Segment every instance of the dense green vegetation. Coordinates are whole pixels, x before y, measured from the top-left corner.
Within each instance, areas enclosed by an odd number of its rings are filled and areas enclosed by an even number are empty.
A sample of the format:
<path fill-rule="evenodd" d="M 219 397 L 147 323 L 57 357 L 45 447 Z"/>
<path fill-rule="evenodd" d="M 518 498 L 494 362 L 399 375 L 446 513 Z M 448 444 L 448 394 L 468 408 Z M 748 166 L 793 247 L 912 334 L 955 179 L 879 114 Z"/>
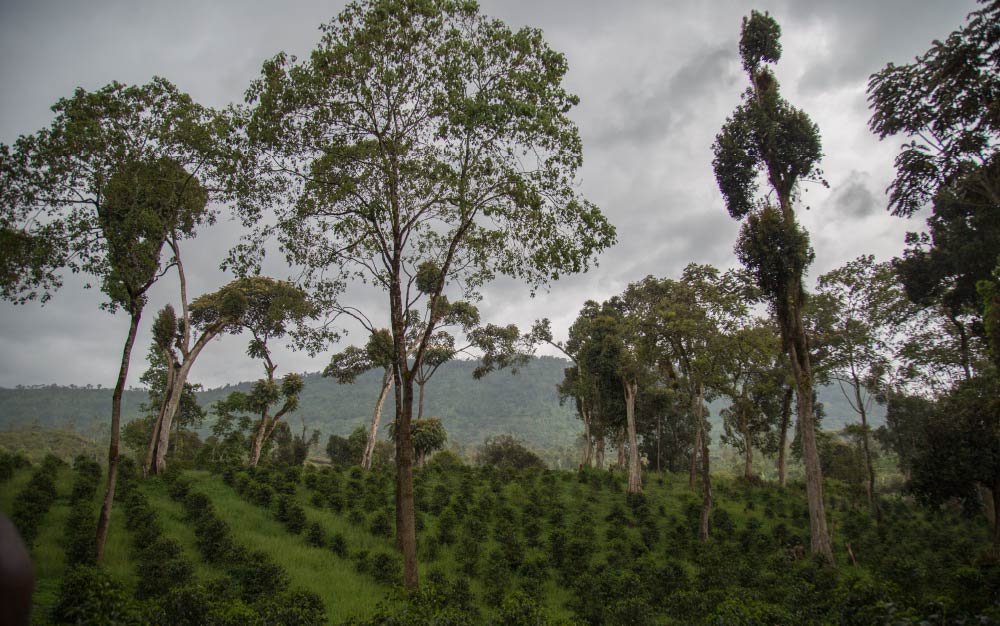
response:
<path fill-rule="evenodd" d="M 569 364 L 565 359 L 540 357 L 528 361 L 514 376 L 507 372 L 497 372 L 481 380 L 474 380 L 472 374 L 477 364 L 459 360 L 446 363 L 427 385 L 424 415 L 441 417 L 451 440 L 463 447 L 478 445 L 488 435 L 510 433 L 540 449 L 574 445 L 581 427 L 570 404 L 560 405 L 555 390 Z M 32 425 L 44 429 L 65 429 L 96 438 L 110 408 L 111 390 L 56 386 L 0 388 L 0 417 L 7 431 L 31 432 Z M 348 435 L 354 428 L 366 424 L 379 393 L 381 373 L 368 371 L 351 384 L 341 385 L 318 374 L 305 374 L 298 410 L 291 417 L 293 425 L 303 419 L 310 429 L 320 429 L 323 442 L 329 434 Z M 823 428 L 837 431 L 857 420 L 838 387 L 829 385 L 820 390 L 819 397 L 825 408 Z M 206 410 L 233 391 L 250 392 L 253 383 L 245 382 L 197 392 L 198 403 Z M 123 413 L 127 421 L 141 416 L 141 405 L 149 399 L 146 390 L 130 390 L 125 393 Z M 35 445 L 7 432 L 0 431 L 0 444 L 9 450 L 34 449 Z M 720 401 L 709 405 L 713 420 L 726 404 Z M 884 417 L 884 409 L 875 406 L 874 426 L 880 425 Z M 198 429 L 203 437 L 211 430 L 211 417 Z M 390 393 L 385 412 L 391 414 L 394 400 Z M 61 455 L 70 459 L 75 453 Z"/>
<path fill-rule="evenodd" d="M 12 520 L 36 564 L 35 620 L 42 623 L 297 624 L 988 624 L 1000 620 L 1000 272 L 997 259 L 1000 124 L 996 120 L 1000 3 L 995 0 L 908 67 L 886 66 L 868 85 L 875 133 L 916 137 L 898 155 L 889 206 L 902 217 L 929 207 L 928 234 L 909 234 L 902 258 L 880 263 L 865 255 L 820 277 L 815 293 L 802 280 L 815 255 L 797 218 L 802 181 L 823 182 L 819 128 L 779 94 L 780 25 L 769 14 L 752 11 L 743 21 L 738 50 L 750 84 L 715 140 L 713 166 L 728 212 L 743 223 L 735 249 L 742 269 L 689 263 L 677 278 L 647 276 L 602 302 L 587 300 L 563 342 L 544 318 L 527 331 L 482 321 L 474 303 L 495 276 L 510 275 L 534 290 L 567 273 L 584 272 L 617 235 L 600 210 L 575 191 L 583 149 L 569 112 L 579 101 L 561 85 L 568 66 L 535 29 L 517 30 L 481 15 L 475 2 L 370 0 L 345 7 L 306 60 L 280 53 L 265 63 L 241 105 L 215 111 L 201 107 L 163 78 L 137 88 L 116 83 L 58 101 L 51 127 L 0 149 L 0 297 L 20 303 L 48 298 L 65 270 L 90 274 L 108 299 L 102 306 L 130 317 L 107 429 L 86 434 L 110 441 L 104 466 L 82 436 L 45 436 L 44 425 L 93 431 L 89 416 L 107 412 L 101 389 L 4 389 L 10 426 L 0 449 L 0 507 Z M 237 278 L 190 301 L 179 244 L 213 219 L 222 206 L 249 230 L 223 262 Z M 188 377 L 201 350 L 222 333 L 243 334 L 265 377 L 196 396 Z M 179 280 L 179 306 L 165 305 L 153 323 L 148 400 L 125 428 L 125 382 L 148 289 L 172 270 Z M 269 342 L 286 339 L 312 355 L 327 351 L 336 333 L 320 319 L 352 318 L 368 332 L 367 343 L 335 353 L 322 376 L 290 372 L 278 379 Z M 295 283 L 258 275 L 270 240 L 299 273 Z M 380 286 L 388 300 L 378 312 L 362 310 L 344 293 L 357 280 Z M 544 342 L 571 360 L 529 357 Z M 392 419 L 375 435 L 390 386 Z"/>
<path fill-rule="evenodd" d="M 82 505 L 96 512 L 94 467 L 79 460 L 72 469 L 53 460 L 41 466 L 18 467 L 0 488 L 2 510 L 9 514 L 32 477 L 55 469 L 56 494 L 49 513 L 38 517 L 38 537 L 33 554 L 39 569 L 34 618 L 40 623 L 117 619 L 124 623 L 230 623 L 234 616 L 283 623 L 373 623 L 423 624 L 448 617 L 444 623 L 717 624 L 787 624 L 958 623 L 962 618 L 997 619 L 1000 571 L 989 552 L 989 531 L 982 517 L 967 518 L 954 506 L 926 510 L 897 495 L 882 498 L 883 520 L 877 524 L 861 493 L 829 480 L 825 490 L 838 568 L 828 567 L 808 557 L 808 521 L 803 484 L 780 488 L 716 479 L 711 541 L 698 541 L 700 498 L 681 474 L 646 474 L 643 496 L 627 496 L 622 472 L 577 472 L 456 465 L 444 457 L 417 472 L 416 489 L 423 589 L 412 597 L 400 594 L 401 560 L 393 548 L 392 477 L 390 469 L 266 466 L 254 470 L 172 471 L 162 478 L 137 481 L 130 463 L 123 470 L 118 543 L 111 543 L 103 571 L 74 560 L 73 508 Z"/>

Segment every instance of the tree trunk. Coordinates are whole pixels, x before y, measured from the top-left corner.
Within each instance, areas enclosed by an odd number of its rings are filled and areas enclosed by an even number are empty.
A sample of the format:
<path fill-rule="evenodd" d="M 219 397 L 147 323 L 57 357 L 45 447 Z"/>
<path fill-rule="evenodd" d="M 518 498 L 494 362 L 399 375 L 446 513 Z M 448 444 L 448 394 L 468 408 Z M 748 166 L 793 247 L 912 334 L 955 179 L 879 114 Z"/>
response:
<path fill-rule="evenodd" d="M 753 468 L 753 455 L 752 438 L 746 418 L 744 419 L 743 426 L 743 434 L 745 449 L 745 469 L 744 476 L 747 481 L 751 481 L 754 479 Z"/>
<path fill-rule="evenodd" d="M 881 514 L 877 499 L 877 495 L 875 491 L 875 476 L 870 446 L 870 436 L 867 419 L 867 413 L 861 395 L 860 387 L 861 383 L 855 375 L 853 381 L 854 391 L 862 426 L 863 436 L 862 441 L 868 479 L 867 484 L 867 491 L 868 501 L 877 521 L 881 521 Z"/>
<path fill-rule="evenodd" d="M 637 438 L 635 412 L 635 401 L 637 393 L 637 381 L 625 381 L 624 384 L 629 451 L 628 460 L 628 493 L 642 493 L 641 471 Z"/>
<path fill-rule="evenodd" d="M 605 442 L 603 433 L 596 438 L 596 449 L 594 459 L 594 464 L 597 469 L 604 469 L 605 455 Z"/>
<path fill-rule="evenodd" d="M 789 320 L 792 325 L 788 340 L 789 355 L 792 362 L 796 381 L 798 427 L 801 439 L 806 476 L 806 487 L 810 521 L 811 552 L 825 557 L 831 564 L 834 563 L 830 536 L 827 525 L 822 487 L 822 474 L 816 442 L 813 408 L 813 387 L 806 334 L 802 324 L 800 307 L 791 305 L 788 312 Z M 801 290 L 800 281 L 795 281 L 794 288 Z"/>
<path fill-rule="evenodd" d="M 615 444 L 615 448 L 617 448 L 618 456 L 618 460 L 614 467 L 621 470 L 625 469 L 625 430 L 619 430 L 616 437 L 617 441 Z"/>
<path fill-rule="evenodd" d="M 151 470 L 155 473 L 154 463 L 156 456 L 157 447 L 160 439 L 159 435 L 168 407 L 170 397 L 173 392 L 173 382 L 176 375 L 173 359 L 168 354 L 167 359 L 167 376 L 164 391 L 164 396 L 161 400 L 161 404 L 154 427 L 143 466 L 143 475 L 146 476 L 150 474 Z"/>
<path fill-rule="evenodd" d="M 1000 480 L 995 480 L 990 492 L 992 497 L 993 509 L 993 546 L 994 556 L 1000 557 Z"/>
<path fill-rule="evenodd" d="M 740 430 L 742 431 L 744 452 L 743 479 L 753 480 L 753 437 L 750 433 L 750 421 L 747 417 L 746 411 L 742 408 L 743 404 L 741 402 L 740 415 Z"/>
<path fill-rule="evenodd" d="M 367 470 L 371 469 L 374 449 L 377 441 L 377 435 L 381 416 L 384 406 L 386 400 L 393 383 L 392 370 L 388 367 L 384 373 L 380 394 L 374 410 L 371 422 L 371 427 L 368 434 L 366 445 L 361 462 L 362 467 Z"/>
<path fill-rule="evenodd" d="M 701 468 L 703 496 L 699 533 L 701 541 L 707 542 L 710 534 L 710 519 L 713 502 L 712 496 L 710 474 L 710 464 L 707 432 L 702 425 L 700 431 L 701 454 L 702 458 Z M 700 424 L 704 423 L 703 404 L 703 385 L 699 385 L 696 413 Z"/>
<path fill-rule="evenodd" d="M 657 415 L 657 443 L 656 472 L 663 472 L 662 457 L 662 415 Z"/>
<path fill-rule="evenodd" d="M 790 385 L 785 390 L 782 402 L 782 408 L 780 426 L 779 442 L 778 465 L 778 473 L 779 485 L 782 489 L 786 486 L 787 472 L 786 464 L 787 442 L 787 435 L 790 418 L 791 408 L 791 403 L 795 389 Z"/>
<path fill-rule="evenodd" d="M 418 420 L 422 419 L 423 407 L 424 401 L 424 397 L 425 381 L 418 384 L 419 389 L 418 402 L 418 407 L 417 418 Z"/>
<path fill-rule="evenodd" d="M 204 331 L 190 351 L 186 348 L 182 349 L 182 362 L 173 381 L 173 387 L 161 427 L 161 434 L 164 430 L 168 433 L 179 406 L 185 383 L 192 367 L 203 348 L 213 339 L 220 334 L 229 320 L 223 318 Z M 154 473 L 163 473 L 166 469 L 166 462 L 167 440 L 154 431 L 154 436 L 160 437 L 154 468 Z"/>
<path fill-rule="evenodd" d="M 703 426 L 702 421 L 699 417 L 700 413 L 699 407 L 697 405 L 693 407 L 693 414 L 695 417 L 695 430 L 694 439 L 689 467 L 689 489 L 696 490 L 697 478 L 698 459 L 701 447 L 703 434 L 702 431 Z"/>
<path fill-rule="evenodd" d="M 263 446 L 268 430 L 268 416 L 264 413 L 259 424 L 252 442 L 249 459 L 249 467 L 256 467 L 259 462 Z"/>
<path fill-rule="evenodd" d="M 166 456 L 169 445 L 169 433 L 178 409 L 186 380 L 194 361 L 194 356 L 187 356 L 181 365 L 173 381 L 173 388 L 168 398 L 166 410 L 159 434 L 159 440 L 157 444 L 154 473 L 161 474 L 167 470 Z"/>
<path fill-rule="evenodd" d="M 591 465 L 592 457 L 592 445 L 590 427 L 590 416 L 589 411 L 585 408 L 581 406 L 581 416 L 584 423 L 584 442 L 582 454 L 581 468 L 588 467 Z"/>
<path fill-rule="evenodd" d="M 403 379 L 402 405 L 397 407 L 396 431 L 397 435 L 397 487 L 399 512 L 397 533 L 404 559 L 404 585 L 409 590 L 416 590 L 419 586 L 416 544 L 414 494 L 413 487 L 413 448 L 410 433 L 412 419 L 413 397 L 413 380 L 406 375 Z"/>
<path fill-rule="evenodd" d="M 132 312 L 129 330 L 123 351 L 119 374 L 112 398 L 111 427 L 108 463 L 107 485 L 96 531 L 96 564 L 101 563 L 108 532 L 113 504 L 119 459 L 120 422 L 122 399 L 127 377 L 131 352 L 135 339 L 141 315 L 141 309 L 137 309 Z"/>

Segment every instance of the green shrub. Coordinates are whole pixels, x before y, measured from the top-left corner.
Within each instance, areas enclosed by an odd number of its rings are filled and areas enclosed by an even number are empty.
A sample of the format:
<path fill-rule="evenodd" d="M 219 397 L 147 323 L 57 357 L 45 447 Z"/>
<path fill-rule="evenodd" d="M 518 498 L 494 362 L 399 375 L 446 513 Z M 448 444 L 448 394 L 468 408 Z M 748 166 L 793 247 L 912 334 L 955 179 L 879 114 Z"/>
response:
<path fill-rule="evenodd" d="M 339 532 L 335 532 L 331 537 L 330 544 L 330 548 L 333 553 L 342 558 L 346 558 L 348 555 L 347 541 L 343 534 Z"/>
<path fill-rule="evenodd" d="M 392 538 L 394 525 L 394 514 L 384 508 L 373 516 L 370 525 L 370 532 L 377 537 Z"/>
<path fill-rule="evenodd" d="M 175 540 L 165 537 L 161 537 L 138 551 L 138 562 L 136 566 L 136 571 L 138 578 L 136 585 L 136 597 L 142 599 L 163 595 L 170 587 L 186 585 L 192 578 L 194 571 L 191 563 L 184 558 L 181 546 Z"/>
<path fill-rule="evenodd" d="M 401 583 L 403 565 L 401 556 L 396 553 L 380 552 L 372 556 L 369 561 L 368 573 L 378 582 L 389 585 L 395 585 Z"/>
<path fill-rule="evenodd" d="M 283 592 L 289 588 L 290 580 L 288 573 L 279 565 L 273 562 L 266 553 L 259 551 L 250 551 L 242 558 L 233 561 L 228 564 L 228 571 L 233 580 L 239 585 L 241 597 L 248 602 L 252 602 L 261 595 L 268 595 Z"/>
<path fill-rule="evenodd" d="M 52 613 L 52 621 L 61 624 L 139 624 L 143 623 L 136 605 L 121 583 L 115 580 L 106 572 L 96 567 L 84 566 L 75 566 L 66 571 L 60 589 L 56 605 Z"/>
<path fill-rule="evenodd" d="M 306 534 L 306 539 L 308 544 L 314 547 L 323 547 L 326 543 L 326 535 L 321 525 L 317 522 L 312 522 L 308 527 Z"/>
<path fill-rule="evenodd" d="M 39 525 L 42 519 L 49 509 L 56 496 L 55 478 L 60 466 L 65 465 L 61 460 L 51 455 L 47 455 L 42 464 L 34 472 L 26 485 L 15 497 L 11 519 L 25 543 L 30 548 L 36 539 Z"/>
<path fill-rule="evenodd" d="M 523 592 L 515 591 L 506 597 L 500 605 L 497 618 L 498 624 L 515 624 L 521 626 L 544 626 L 549 623 L 545 610 L 536 599 Z"/>
<path fill-rule="evenodd" d="M 326 611 L 321 599 L 318 595 L 310 591 L 298 590 L 292 590 L 276 594 L 263 594 L 254 605 L 263 624 L 280 624 L 284 626 L 316 626 L 326 624 Z"/>

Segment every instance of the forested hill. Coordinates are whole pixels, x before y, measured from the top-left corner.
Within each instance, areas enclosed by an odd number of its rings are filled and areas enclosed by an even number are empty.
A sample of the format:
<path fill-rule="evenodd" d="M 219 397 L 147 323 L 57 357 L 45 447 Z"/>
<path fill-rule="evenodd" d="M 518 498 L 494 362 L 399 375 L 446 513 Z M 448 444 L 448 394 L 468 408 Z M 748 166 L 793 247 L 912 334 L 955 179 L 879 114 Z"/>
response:
<path fill-rule="evenodd" d="M 442 366 L 428 383 L 425 390 L 424 417 L 441 417 L 451 440 L 463 445 L 477 444 L 492 434 L 511 433 L 541 448 L 552 448 L 573 444 L 580 428 L 572 407 L 559 405 L 555 387 L 562 380 L 567 361 L 550 357 L 540 357 L 533 360 L 513 375 L 508 371 L 493 372 L 480 380 L 473 379 L 472 372 L 477 364 L 466 361 L 453 361 Z M 307 374 L 298 411 L 288 420 L 295 430 L 300 429 L 303 418 L 309 430 L 316 428 L 325 433 L 346 435 L 357 426 L 369 424 L 381 382 L 382 372 L 371 371 L 358 378 L 355 383 L 342 385 L 316 374 Z M 243 383 L 199 393 L 200 402 L 207 407 L 233 390 L 249 391 L 251 383 Z M 383 411 L 383 424 L 391 420 L 395 407 L 394 397 L 391 393 Z"/>
<path fill-rule="evenodd" d="M 513 375 L 508 371 L 495 372 L 478 381 L 471 376 L 475 363 L 459 361 L 444 364 L 427 385 L 424 415 L 441 417 L 452 441 L 464 446 L 478 444 L 491 434 L 511 433 L 540 448 L 549 449 L 573 445 L 581 427 L 570 404 L 560 407 L 555 389 L 568 362 L 552 357 L 539 357 Z M 52 386 L 0 389 L 0 429 L 17 429 L 36 425 L 43 428 L 71 428 L 80 432 L 95 433 L 106 427 L 110 411 L 111 389 L 106 389 Z M 381 380 L 381 372 L 368 372 L 353 384 L 341 385 L 318 374 L 306 374 L 299 410 L 288 419 L 295 430 L 299 430 L 304 419 L 308 430 L 318 429 L 325 434 L 347 434 L 357 426 L 368 424 Z M 836 431 L 857 420 L 837 386 L 820 389 L 819 395 L 826 411 L 823 428 Z M 246 382 L 200 392 L 199 401 L 207 408 L 234 390 L 248 391 L 252 383 Z M 136 417 L 146 397 L 145 390 L 126 391 L 123 403 L 123 414 L 126 420 Z M 390 421 L 395 402 L 391 394 L 384 410 L 384 422 Z M 883 423 L 884 409 L 874 406 L 873 426 Z M 714 415 L 726 404 L 717 400 L 712 406 Z M 212 422 L 211 415 L 201 430 L 206 433 Z"/>

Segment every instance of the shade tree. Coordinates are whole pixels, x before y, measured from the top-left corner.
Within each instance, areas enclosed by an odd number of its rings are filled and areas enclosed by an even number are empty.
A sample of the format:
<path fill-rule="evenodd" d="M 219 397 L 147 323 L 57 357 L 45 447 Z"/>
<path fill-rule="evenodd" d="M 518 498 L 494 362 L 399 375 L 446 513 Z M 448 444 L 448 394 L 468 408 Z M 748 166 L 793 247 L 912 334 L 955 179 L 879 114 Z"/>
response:
<path fill-rule="evenodd" d="M 721 393 L 728 398 L 730 406 L 721 410 L 724 429 L 720 439 L 731 445 L 744 455 L 744 479 L 754 481 L 753 462 L 753 450 L 777 451 L 778 444 L 776 431 L 782 414 L 786 372 L 780 350 L 780 341 L 770 320 L 756 319 L 738 326 L 722 339 L 723 347 L 729 357 L 724 364 L 723 371 L 724 380 Z"/>
<path fill-rule="evenodd" d="M 388 329 L 373 329 L 364 348 L 349 346 L 342 351 L 333 355 L 330 362 L 323 372 L 323 376 L 335 378 L 339 384 L 353 383 L 360 374 L 375 369 L 381 368 L 383 372 L 379 395 L 374 408 L 365 448 L 361 456 L 361 466 L 366 469 L 371 469 L 373 451 L 376 443 L 382 411 L 392 385 L 392 337 Z"/>
<path fill-rule="evenodd" d="M 423 4 L 398 0 L 372 0 L 348 5 L 336 19 L 322 27 L 322 41 L 302 63 L 282 53 L 265 63 L 261 76 L 250 88 L 244 128 L 259 157 L 254 174 L 281 193 L 248 194 L 244 217 L 255 222 L 265 209 L 276 214 L 262 229 L 274 232 L 291 261 L 304 269 L 311 287 L 335 279 L 359 278 L 385 291 L 393 343 L 393 374 L 396 398 L 397 448 L 397 543 L 404 556 L 406 587 L 416 588 L 417 576 L 412 477 L 413 449 L 410 435 L 416 374 L 407 342 L 408 311 L 415 309 L 433 312 L 412 357 L 419 365 L 439 323 L 438 310 L 448 288 L 467 300 L 498 273 L 510 275 L 534 286 L 586 269 L 596 253 L 614 242 L 614 231 L 596 207 L 578 197 L 573 182 L 582 160 L 579 134 L 567 114 L 577 101 L 560 84 L 567 70 L 565 58 L 548 47 L 537 29 L 513 31 L 500 21 L 483 18 L 475 4 L 437 0 Z"/>
<path fill-rule="evenodd" d="M 4 298 L 22 304 L 34 299 L 48 300 L 52 291 L 61 286 L 61 270 L 90 274 L 108 298 L 103 307 L 110 311 L 124 310 L 131 318 L 112 401 L 107 489 L 97 528 L 97 555 L 100 562 L 107 534 L 117 473 L 121 404 L 132 348 L 149 289 L 175 260 L 162 258 L 164 245 L 176 250 L 177 240 L 194 235 L 198 225 L 214 218 L 207 204 L 210 193 L 203 181 L 213 179 L 221 167 L 218 145 L 227 132 L 216 116 L 160 77 L 143 86 L 130 86 L 115 82 L 91 93 L 81 89 L 54 104 L 55 117 L 49 127 L 19 138 L 12 146 L 0 145 L 0 259 L 0 292 Z"/>
<path fill-rule="evenodd" d="M 739 48 L 742 63 L 750 83 L 734 113 L 727 119 L 713 146 L 715 176 L 728 211 L 733 218 L 744 221 L 736 248 L 740 261 L 753 275 L 779 323 L 778 327 L 796 379 L 798 427 L 802 440 L 810 518 L 811 550 L 832 561 L 832 550 L 822 495 L 822 478 L 812 418 L 813 381 L 809 353 L 809 342 L 802 319 L 805 296 L 802 280 L 803 273 L 813 259 L 807 233 L 798 225 L 793 204 L 801 183 L 807 180 L 822 181 L 822 172 L 818 169 L 821 147 L 818 129 L 805 112 L 793 107 L 781 96 L 777 79 L 770 68 L 781 57 L 780 26 L 769 14 L 754 11 L 743 20 Z M 769 194 L 759 195 L 762 181 L 770 190 Z"/>
<path fill-rule="evenodd" d="M 866 491 L 870 506 L 878 513 L 875 491 L 875 476 L 872 458 L 869 418 L 872 403 L 877 398 L 884 400 L 887 396 L 886 385 L 890 384 L 892 364 L 905 341 L 904 324 L 911 314 L 911 306 L 890 263 L 876 263 L 873 256 L 865 255 L 821 276 L 818 281 L 818 292 L 824 296 L 820 301 L 826 302 L 832 318 L 827 338 L 824 369 L 829 379 L 837 383 L 852 410 L 857 414 L 861 424 L 858 433 L 861 440 L 867 478 Z"/>

